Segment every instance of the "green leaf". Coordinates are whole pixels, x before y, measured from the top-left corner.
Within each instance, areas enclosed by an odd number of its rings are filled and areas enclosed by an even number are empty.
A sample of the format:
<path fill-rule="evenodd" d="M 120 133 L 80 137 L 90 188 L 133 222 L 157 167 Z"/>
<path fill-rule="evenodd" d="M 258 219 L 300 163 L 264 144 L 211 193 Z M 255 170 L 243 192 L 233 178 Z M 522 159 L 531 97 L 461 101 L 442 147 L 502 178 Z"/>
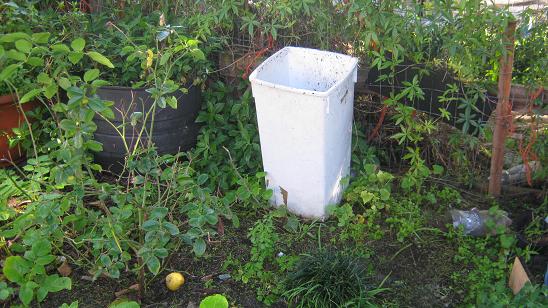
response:
<path fill-rule="evenodd" d="M 371 201 L 374 197 L 374 194 L 370 192 L 366 191 L 362 191 L 360 194 L 363 203 L 366 204 Z"/>
<path fill-rule="evenodd" d="M 49 292 L 58 292 L 64 289 L 70 290 L 71 288 L 71 279 L 67 277 L 60 277 L 59 275 L 55 274 L 53 275 L 47 276 L 41 284 L 40 286 L 44 288 Z"/>
<path fill-rule="evenodd" d="M 48 255 L 51 251 L 51 245 L 49 240 L 45 239 L 42 239 L 37 241 L 32 244 L 31 250 L 34 254 L 36 257 Z"/>
<path fill-rule="evenodd" d="M 34 283 L 30 281 L 20 287 L 19 293 L 19 297 L 21 301 L 23 304 L 28 306 L 31 302 L 34 296 L 34 291 L 33 291 L 35 283 Z"/>
<path fill-rule="evenodd" d="M 20 102 L 22 104 L 26 103 L 30 101 L 38 95 L 41 91 L 41 89 L 33 89 L 31 90 L 21 97 Z"/>
<path fill-rule="evenodd" d="M 14 33 L 10 33 L 4 34 L 1 36 L 0 37 L 0 42 L 14 42 L 20 39 L 26 39 L 28 40 L 32 38 L 27 34 L 22 32 L 16 32 Z"/>
<path fill-rule="evenodd" d="M 161 66 L 165 65 L 171 56 L 172 55 L 169 51 L 165 53 L 164 53 L 161 58 L 160 61 L 160 66 Z"/>
<path fill-rule="evenodd" d="M 174 109 L 177 109 L 177 99 L 173 96 L 171 96 L 167 98 L 166 101 L 169 106 Z"/>
<path fill-rule="evenodd" d="M 89 83 L 90 82 L 94 80 L 100 75 L 100 71 L 97 69 L 93 69 L 86 71 L 84 75 L 84 81 Z"/>
<path fill-rule="evenodd" d="M 197 178 L 196 182 L 197 182 L 198 185 L 201 185 L 205 183 L 208 179 L 208 175 L 206 174 L 200 174 Z"/>
<path fill-rule="evenodd" d="M 164 207 L 157 207 L 153 209 L 150 214 L 149 219 L 160 219 L 164 218 L 167 214 L 168 212 L 168 208 Z"/>
<path fill-rule="evenodd" d="M 164 228 L 167 229 L 170 234 L 174 236 L 175 235 L 179 234 L 179 230 L 177 226 L 172 223 L 168 222 L 164 222 L 163 225 Z"/>
<path fill-rule="evenodd" d="M 44 60 L 42 58 L 33 56 L 27 59 L 27 63 L 32 66 L 36 67 L 40 67 L 44 65 Z"/>
<path fill-rule="evenodd" d="M 46 32 L 41 32 L 39 33 L 33 33 L 32 36 L 32 41 L 38 44 L 47 44 L 50 36 L 50 33 Z"/>
<path fill-rule="evenodd" d="M 202 238 L 198 238 L 194 241 L 193 246 L 193 250 L 196 256 L 202 256 L 205 252 L 206 248 L 206 244 L 204 240 Z"/>
<path fill-rule="evenodd" d="M 70 52 L 70 48 L 67 45 L 63 44 L 54 44 L 56 45 L 52 45 L 51 48 L 55 53 L 68 53 Z"/>
<path fill-rule="evenodd" d="M 151 256 L 147 261 L 147 263 L 146 263 L 149 270 L 154 274 L 158 274 L 160 270 L 161 264 L 159 260 L 156 256 Z"/>
<path fill-rule="evenodd" d="M 110 308 L 140 308 L 140 306 L 137 302 L 133 301 L 128 301 L 124 299 L 120 302 L 117 300 L 107 307 Z"/>
<path fill-rule="evenodd" d="M 110 68 L 114 68 L 114 66 L 110 61 L 110 60 L 106 58 L 106 57 L 99 53 L 94 51 L 91 51 L 86 53 L 90 58 L 96 62 L 97 62 Z"/>
<path fill-rule="evenodd" d="M 11 59 L 22 62 L 25 62 L 26 60 L 26 55 L 23 53 L 19 51 L 13 49 L 6 51 L 6 56 Z"/>
<path fill-rule="evenodd" d="M 143 117 L 143 113 L 141 112 L 133 112 L 130 117 L 130 122 L 131 126 L 136 126 L 139 119 Z"/>
<path fill-rule="evenodd" d="M 384 201 L 385 201 L 389 200 L 390 196 L 390 192 L 386 189 L 383 188 L 379 190 L 380 195 L 380 199 Z"/>
<path fill-rule="evenodd" d="M 31 268 L 31 264 L 26 260 L 20 256 L 11 256 L 6 258 L 4 262 L 3 273 L 6 278 L 11 281 L 17 283 L 22 283 L 25 274 L 29 272 Z"/>
<path fill-rule="evenodd" d="M 77 125 L 76 124 L 73 120 L 68 119 L 64 119 L 59 123 L 60 128 L 66 131 L 74 131 L 77 129 Z"/>
<path fill-rule="evenodd" d="M 36 258 L 34 261 L 35 264 L 41 265 L 45 265 L 49 264 L 55 260 L 56 258 L 55 256 L 51 255 L 44 255 L 46 256 L 41 256 Z"/>
<path fill-rule="evenodd" d="M 24 39 L 22 39 L 15 42 L 15 46 L 17 49 L 18 50 L 25 53 L 29 53 L 31 51 L 32 47 L 32 43 Z"/>
<path fill-rule="evenodd" d="M 101 143 L 93 140 L 87 140 L 89 141 L 85 142 L 85 147 L 90 150 L 96 152 L 101 152 L 103 149 L 103 147 Z"/>
<path fill-rule="evenodd" d="M 227 301 L 226 297 L 220 294 L 216 294 L 208 296 L 201 301 L 199 308 L 228 308 L 229 306 L 228 299 Z"/>
<path fill-rule="evenodd" d="M 69 61 L 73 64 L 77 64 L 82 58 L 84 54 L 81 52 L 70 52 L 68 56 Z"/>
<path fill-rule="evenodd" d="M 57 84 L 53 83 L 52 83 L 44 89 L 44 95 L 49 99 L 50 99 L 58 92 L 58 88 Z"/>
<path fill-rule="evenodd" d="M 154 220 L 148 220 L 144 222 L 142 226 L 142 229 L 146 231 L 150 231 L 157 230 L 159 226 L 160 225 L 158 221 Z"/>
<path fill-rule="evenodd" d="M 82 38 L 77 38 L 71 42 L 71 46 L 73 50 L 79 52 L 83 51 L 84 48 L 86 43 L 84 39 Z"/>
<path fill-rule="evenodd" d="M 7 80 L 12 77 L 13 74 L 19 66 L 19 64 L 11 64 L 4 68 L 0 73 L 0 82 Z"/>
<path fill-rule="evenodd" d="M 189 53 L 197 60 L 205 60 L 205 56 L 203 52 L 199 49 L 194 49 Z"/>
<path fill-rule="evenodd" d="M 58 83 L 59 85 L 62 89 L 67 90 L 71 85 L 71 83 L 69 79 L 64 77 L 60 77 Z"/>

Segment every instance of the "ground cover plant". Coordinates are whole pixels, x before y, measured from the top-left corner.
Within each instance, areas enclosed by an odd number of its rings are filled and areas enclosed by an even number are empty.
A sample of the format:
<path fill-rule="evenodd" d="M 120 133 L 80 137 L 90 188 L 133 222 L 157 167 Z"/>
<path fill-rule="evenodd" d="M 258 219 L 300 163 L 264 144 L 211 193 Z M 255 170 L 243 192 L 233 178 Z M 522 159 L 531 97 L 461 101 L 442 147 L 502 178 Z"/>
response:
<path fill-rule="evenodd" d="M 542 283 L 546 269 L 546 227 L 542 220 L 548 212 L 546 188 L 546 128 L 539 119 L 547 107 L 537 98 L 532 118 L 538 129 L 526 131 L 521 144 L 509 142 L 509 150 L 528 143 L 541 164 L 533 188 L 497 199 L 486 196 L 476 185 L 487 180 L 490 130 L 477 111 L 489 88 L 496 84 L 505 25 L 514 18 L 506 8 L 497 8 L 478 0 L 411 3 L 396 1 L 255 1 L 104 1 L 100 10 L 63 1 L 11 1 L 0 5 L 0 94 L 13 94 L 20 109 L 32 102 L 39 104 L 9 136 L 9 144 L 26 149 L 27 159 L 22 165 L 4 158 L 10 167 L 0 170 L 0 304 L 7 306 L 76 307 L 177 307 L 192 304 L 202 307 L 258 306 L 303 307 L 433 306 L 538 307 L 548 304 L 548 291 Z M 223 68 L 216 63 L 217 54 L 244 43 L 256 59 L 290 43 L 354 54 L 366 66 L 379 71 L 377 82 L 392 87 L 388 96 L 369 93 L 356 96 L 352 151 L 352 174 L 340 205 L 328 208 L 331 215 L 326 221 L 301 219 L 284 209 L 268 205 L 273 192 L 265 188 L 254 102 L 248 81 L 243 78 L 235 83 L 223 80 Z M 151 141 L 127 150 L 123 172 L 112 174 L 94 162 L 94 154 L 104 149 L 94 138 L 96 116 L 112 120 L 114 105 L 95 94 L 99 86 L 116 85 L 146 88 L 155 101 L 152 107 L 168 111 L 181 105 L 171 95 L 193 83 L 204 90 L 202 109 L 196 120 L 202 126 L 194 149 L 161 156 Z M 514 80 L 535 88 L 545 85 L 546 9 L 525 12 L 516 36 L 516 62 Z M 449 209 L 486 209 L 495 217 L 505 210 L 513 221 L 526 216 L 524 228 L 502 228 L 493 221 L 486 222 L 489 233 L 475 238 L 452 226 Z M 428 115 L 416 107 L 427 99 L 422 81 L 440 66 L 458 82 L 444 85 Z M 531 283 L 515 296 L 506 285 L 515 256 L 530 268 Z M 143 124 L 153 111 L 132 114 L 129 127 L 141 127 L 139 137 L 154 133 Z M 180 271 L 186 282 L 173 292 L 165 287 L 165 275 Z M 402 82 L 398 81 L 398 72 L 404 64 L 420 68 Z M 383 116 L 378 127 L 368 125 L 372 114 Z M 446 125 L 451 119 L 457 128 Z"/>

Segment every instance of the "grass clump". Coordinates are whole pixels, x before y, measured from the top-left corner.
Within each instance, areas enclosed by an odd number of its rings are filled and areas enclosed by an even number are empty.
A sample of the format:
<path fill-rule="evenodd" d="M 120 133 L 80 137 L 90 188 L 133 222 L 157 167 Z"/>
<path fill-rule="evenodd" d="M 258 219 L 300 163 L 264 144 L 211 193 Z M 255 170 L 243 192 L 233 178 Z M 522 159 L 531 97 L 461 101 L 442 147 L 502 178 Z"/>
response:
<path fill-rule="evenodd" d="M 287 290 L 284 294 L 291 306 L 300 307 L 357 307 L 374 306 L 370 301 L 374 295 L 384 291 L 379 287 L 372 287 L 365 261 L 361 258 L 340 252 L 328 251 L 321 251 L 311 255 L 303 255 L 294 268 L 294 271 L 289 273 L 286 282 Z"/>

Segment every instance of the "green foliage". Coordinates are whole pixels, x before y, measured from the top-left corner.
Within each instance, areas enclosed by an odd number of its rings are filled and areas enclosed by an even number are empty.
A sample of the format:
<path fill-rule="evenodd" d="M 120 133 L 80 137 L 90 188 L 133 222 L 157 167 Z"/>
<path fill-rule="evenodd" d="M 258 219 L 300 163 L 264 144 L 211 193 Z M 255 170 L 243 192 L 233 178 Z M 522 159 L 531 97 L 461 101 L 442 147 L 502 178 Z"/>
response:
<path fill-rule="evenodd" d="M 228 299 L 227 301 L 226 297 L 220 294 L 215 294 L 205 297 L 200 303 L 200 308 L 228 308 L 229 306 Z"/>
<path fill-rule="evenodd" d="M 544 307 L 548 305 L 548 287 L 544 285 L 532 285 L 530 282 L 526 283 L 519 293 L 513 296 L 510 289 L 501 281 L 499 281 L 492 285 L 487 286 L 478 293 L 476 304 L 479 307 L 513 307 L 511 308 L 526 307 L 530 308 L 537 307 Z"/>
<path fill-rule="evenodd" d="M 206 94 L 204 107 L 196 122 L 203 123 L 204 127 L 198 139 L 195 151 L 191 152 L 192 158 L 199 170 L 209 175 L 209 184 L 214 190 L 218 187 L 223 190 L 230 190 L 238 186 L 243 187 L 246 181 L 238 174 L 255 174 L 261 170 L 261 163 L 259 139 L 255 111 L 250 89 L 246 89 L 248 83 L 242 83 L 237 90 L 244 90 L 243 94 L 238 99 L 232 98 L 236 89 L 220 82 L 216 82 Z M 260 193 L 259 185 L 253 185 L 256 183 L 250 183 L 249 192 L 254 195 Z M 247 193 L 240 191 L 246 188 L 241 188 L 237 195 L 247 197 Z M 265 199 L 271 198 L 265 194 Z M 227 165 L 227 161 L 232 162 Z"/>
<path fill-rule="evenodd" d="M 454 240 L 457 248 L 457 252 L 452 261 L 463 265 L 463 271 L 453 273 L 452 278 L 458 286 L 462 287 L 462 292 L 466 292 L 465 300 L 469 302 L 473 301 L 484 289 L 488 288 L 498 281 L 505 282 L 509 271 L 509 262 L 512 245 L 507 245 L 508 236 L 504 234 L 496 236 L 480 237 L 468 237 L 459 234 L 457 229 L 457 232 L 451 231 L 448 235 L 449 239 Z"/>
<path fill-rule="evenodd" d="M 52 246 L 48 239 L 34 237 L 39 234 L 28 232 L 23 242 L 24 246 L 28 248 L 23 257 L 19 256 L 11 256 L 6 258 L 4 262 L 3 271 L 4 276 L 10 281 L 19 285 L 19 298 L 24 305 L 28 305 L 35 299 L 39 302 L 43 301 L 50 292 L 58 292 L 64 289 L 71 290 L 71 282 L 70 278 L 64 277 L 60 277 L 56 274 L 50 275 L 46 273 L 46 266 L 54 261 L 56 258 L 52 253 Z M 9 296 L 9 288 L 3 287 L 3 293 Z"/>
<path fill-rule="evenodd" d="M 324 307 L 373 306 L 372 300 L 375 295 L 383 291 L 384 289 L 373 287 L 370 279 L 370 275 L 365 264 L 365 260 L 353 255 L 349 255 L 341 252 L 321 251 L 312 255 L 303 255 L 291 272 L 287 275 L 286 284 L 287 290 L 284 294 L 291 306 L 300 307 Z"/>
<path fill-rule="evenodd" d="M 93 48 L 103 53 L 111 60 L 118 64 L 114 69 L 105 74 L 105 78 L 114 84 L 122 86 L 143 87 L 151 87 L 150 92 L 155 99 L 173 92 L 179 88 L 193 84 L 198 84 L 203 81 L 206 68 L 208 64 L 204 53 L 200 47 L 201 41 L 186 36 L 181 26 L 161 24 L 159 14 L 143 16 L 139 12 L 131 11 L 125 18 L 118 20 L 107 19 L 107 16 L 99 16 L 104 22 L 93 23 L 88 32 L 100 34 L 93 41 Z M 166 102 L 160 101 L 160 106 L 164 109 Z M 107 62 L 98 62 L 109 66 Z"/>

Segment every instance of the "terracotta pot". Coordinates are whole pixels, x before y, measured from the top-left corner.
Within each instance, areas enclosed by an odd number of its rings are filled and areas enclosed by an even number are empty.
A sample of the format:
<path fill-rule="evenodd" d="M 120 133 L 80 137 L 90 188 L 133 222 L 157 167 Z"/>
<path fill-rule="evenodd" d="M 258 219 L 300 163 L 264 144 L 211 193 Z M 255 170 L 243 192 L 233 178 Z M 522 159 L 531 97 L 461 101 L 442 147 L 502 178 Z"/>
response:
<path fill-rule="evenodd" d="M 15 101 L 15 96 L 11 95 L 0 96 L 0 158 L 4 158 L 14 162 L 18 162 L 24 158 L 25 154 L 19 146 L 10 149 L 8 143 L 8 137 L 13 134 L 11 129 L 19 127 L 24 123 L 24 118 Z M 29 102 L 22 105 L 24 112 L 29 111 L 35 108 L 38 104 L 35 102 Z M 0 161 L 0 167 L 5 167 L 11 165 L 9 162 Z"/>

